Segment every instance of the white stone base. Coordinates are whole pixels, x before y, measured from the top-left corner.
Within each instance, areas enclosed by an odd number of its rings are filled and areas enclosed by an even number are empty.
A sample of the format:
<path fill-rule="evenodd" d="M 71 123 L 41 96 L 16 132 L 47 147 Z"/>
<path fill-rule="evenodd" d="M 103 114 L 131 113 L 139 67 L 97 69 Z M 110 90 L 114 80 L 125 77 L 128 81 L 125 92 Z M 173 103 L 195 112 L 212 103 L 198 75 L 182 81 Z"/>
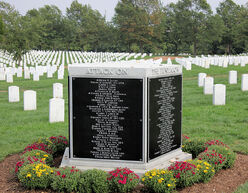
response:
<path fill-rule="evenodd" d="M 131 163 L 127 161 L 114 161 L 98 160 L 88 161 L 90 160 L 76 159 L 70 159 L 69 156 L 69 148 L 66 148 L 60 167 L 70 167 L 74 166 L 78 169 L 83 170 L 93 169 L 94 168 L 103 170 L 108 171 L 114 170 L 115 168 L 120 167 L 124 168 L 125 167 L 129 168 L 135 172 L 137 174 L 141 176 L 147 171 L 154 169 L 165 169 L 169 167 L 173 162 L 178 161 L 184 161 L 190 159 L 192 159 L 192 155 L 184 152 L 183 153 L 181 149 L 178 149 L 169 153 L 159 157 L 153 160 L 148 163 Z"/>

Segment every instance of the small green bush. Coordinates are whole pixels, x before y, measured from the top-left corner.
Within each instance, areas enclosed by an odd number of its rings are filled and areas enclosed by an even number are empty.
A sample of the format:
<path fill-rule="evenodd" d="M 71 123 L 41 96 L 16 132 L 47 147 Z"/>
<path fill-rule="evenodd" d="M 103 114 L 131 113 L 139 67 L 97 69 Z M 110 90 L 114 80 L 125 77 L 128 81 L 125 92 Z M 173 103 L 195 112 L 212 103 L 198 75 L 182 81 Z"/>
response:
<path fill-rule="evenodd" d="M 49 139 L 53 144 L 54 155 L 63 155 L 64 152 L 66 147 L 67 147 L 69 143 L 67 138 L 63 136 L 53 136 L 49 137 Z"/>
<path fill-rule="evenodd" d="M 139 176 L 129 169 L 127 168 L 118 168 L 114 170 L 109 172 L 108 182 L 109 182 L 110 191 L 115 192 L 121 192 L 123 193 L 132 191 L 138 184 L 139 182 Z"/>
<path fill-rule="evenodd" d="M 182 151 L 192 154 L 192 157 L 195 158 L 202 152 L 205 150 L 205 140 L 200 138 L 188 138 L 184 137 L 182 143 Z"/>
<path fill-rule="evenodd" d="M 147 192 L 166 193 L 174 192 L 176 187 L 176 180 L 173 175 L 173 172 L 166 170 L 160 169 L 162 170 L 155 169 L 145 173 L 145 175 L 141 178 L 141 182 L 144 186 L 144 187 Z"/>
<path fill-rule="evenodd" d="M 88 170 L 83 172 L 79 183 L 79 191 L 85 193 L 107 193 L 109 192 L 109 188 L 108 184 L 107 179 L 108 174 L 105 171 L 96 169 L 91 169 L 93 170 Z"/>
<path fill-rule="evenodd" d="M 81 172 L 78 170 L 74 168 L 59 168 L 58 170 L 57 168 L 52 176 L 52 181 L 51 186 L 54 191 L 61 192 L 77 192 L 79 191 L 78 188 L 81 175 Z"/>
<path fill-rule="evenodd" d="M 190 186 L 199 181 L 199 176 L 197 173 L 197 169 L 195 165 L 187 162 L 185 161 L 179 161 L 181 162 L 176 162 L 171 165 L 171 166 L 167 169 L 173 173 L 174 177 L 176 180 L 176 187 L 178 188 L 182 188 Z"/>
<path fill-rule="evenodd" d="M 203 160 L 193 159 L 195 160 L 192 160 L 186 161 L 193 164 L 196 166 L 197 170 L 196 171 L 198 175 L 199 173 L 199 180 L 197 181 L 205 183 L 209 182 L 214 175 L 215 173 L 214 167 L 210 164 L 207 162 Z"/>
<path fill-rule="evenodd" d="M 213 166 L 216 172 L 217 172 L 223 168 L 224 168 L 224 167 L 226 163 L 226 159 L 222 154 L 218 153 L 213 150 L 210 150 L 206 149 L 205 151 L 198 155 L 198 159 L 200 160 L 204 160 L 206 161 Z"/>
<path fill-rule="evenodd" d="M 26 159 L 31 159 L 28 157 L 32 157 L 32 158 L 34 157 L 38 159 L 43 161 L 50 166 L 51 166 L 51 165 L 53 162 L 53 157 L 52 155 L 45 152 L 41 150 L 31 150 L 33 151 L 28 151 L 21 156 L 21 158 L 25 160 Z"/>
<path fill-rule="evenodd" d="M 211 150 L 223 155 L 226 159 L 226 160 L 225 164 L 223 168 L 229 168 L 233 167 L 236 159 L 236 153 L 235 153 L 229 148 L 228 148 L 225 146 L 211 145 L 213 146 L 209 146 L 208 149 L 208 150 L 212 151 Z"/>
<path fill-rule="evenodd" d="M 50 186 L 52 173 L 53 173 L 53 169 L 48 166 L 48 165 L 40 163 L 32 163 L 34 164 L 29 164 L 21 168 L 18 174 L 18 178 L 20 182 L 24 187 L 32 189 L 38 189 L 36 188 L 43 189 L 47 188 Z"/>

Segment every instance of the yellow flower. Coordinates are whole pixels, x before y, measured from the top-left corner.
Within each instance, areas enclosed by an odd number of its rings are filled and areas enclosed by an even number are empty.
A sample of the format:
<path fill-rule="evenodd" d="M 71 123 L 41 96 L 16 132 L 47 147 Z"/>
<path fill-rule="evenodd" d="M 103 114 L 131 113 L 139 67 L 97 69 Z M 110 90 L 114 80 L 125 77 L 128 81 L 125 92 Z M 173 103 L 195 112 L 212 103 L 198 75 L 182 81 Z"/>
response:
<path fill-rule="evenodd" d="M 31 174 L 29 173 L 25 176 L 27 177 L 31 177 Z"/>
<path fill-rule="evenodd" d="M 162 183 L 162 180 L 160 179 L 159 178 L 158 183 Z"/>
<path fill-rule="evenodd" d="M 166 173 L 163 169 L 161 172 L 161 174 L 165 174 Z"/>
<path fill-rule="evenodd" d="M 144 179 L 146 178 L 142 178 L 142 181 L 146 180 Z"/>
<path fill-rule="evenodd" d="M 161 180 L 164 180 L 164 178 L 161 178 Z"/>
<path fill-rule="evenodd" d="M 172 184 L 167 184 L 168 187 L 172 186 L 170 185 Z"/>
<path fill-rule="evenodd" d="M 215 170 L 212 170 L 212 172 L 215 172 Z"/>
<path fill-rule="evenodd" d="M 149 176 L 150 179 L 152 179 L 152 176 Z"/>
<path fill-rule="evenodd" d="M 206 169 L 209 169 L 209 167 L 206 167 Z"/>
<path fill-rule="evenodd" d="M 46 155 L 45 153 L 44 157 L 48 157 L 47 153 Z"/>
<path fill-rule="evenodd" d="M 186 146 L 182 145 L 182 148 Z"/>
<path fill-rule="evenodd" d="M 205 170 L 204 169 L 204 173 L 207 173 L 209 171 Z"/>
<path fill-rule="evenodd" d="M 35 154 L 38 156 L 41 154 L 38 152 Z"/>

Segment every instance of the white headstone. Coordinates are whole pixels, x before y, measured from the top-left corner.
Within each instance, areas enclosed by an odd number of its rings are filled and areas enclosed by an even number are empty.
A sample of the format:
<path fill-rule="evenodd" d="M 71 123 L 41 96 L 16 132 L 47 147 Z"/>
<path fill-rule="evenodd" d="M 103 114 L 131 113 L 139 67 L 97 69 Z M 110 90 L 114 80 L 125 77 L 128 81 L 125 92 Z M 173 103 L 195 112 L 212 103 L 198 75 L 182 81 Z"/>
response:
<path fill-rule="evenodd" d="M 63 79 L 64 77 L 64 72 L 62 70 L 58 70 L 58 79 Z"/>
<path fill-rule="evenodd" d="M 226 101 L 226 86 L 222 84 L 216 84 L 215 86 L 214 84 L 213 100 L 213 105 L 225 105 Z"/>
<path fill-rule="evenodd" d="M 198 85 L 199 87 L 203 87 L 204 85 L 204 78 L 206 77 L 206 73 L 199 73 L 198 76 Z"/>
<path fill-rule="evenodd" d="M 213 94 L 214 79 L 213 77 L 206 77 L 204 80 L 204 93 L 205 95 L 209 94 Z"/>
<path fill-rule="evenodd" d="M 27 67 L 25 70 L 24 68 L 24 79 L 30 79 L 30 71 Z"/>
<path fill-rule="evenodd" d="M 28 91 L 24 91 L 24 111 L 29 110 L 35 110 L 37 109 L 36 100 L 36 91 L 30 90 L 26 90 Z"/>
<path fill-rule="evenodd" d="M 8 89 L 8 94 L 9 102 L 19 102 L 20 101 L 19 92 L 19 87 L 17 86 L 9 86 Z"/>
<path fill-rule="evenodd" d="M 39 81 L 39 72 L 37 71 L 36 70 L 33 74 L 33 81 Z"/>
<path fill-rule="evenodd" d="M 11 83 L 13 83 L 13 74 L 11 73 L 7 73 L 6 80 L 6 82 Z"/>
<path fill-rule="evenodd" d="M 237 71 L 229 71 L 229 84 L 237 84 Z"/>
<path fill-rule="evenodd" d="M 63 84 L 59 83 L 54 83 L 53 86 L 53 98 L 63 98 Z"/>
<path fill-rule="evenodd" d="M 4 71 L 0 71 L 0 80 L 5 80 L 6 79 L 5 72 Z"/>
<path fill-rule="evenodd" d="M 17 72 L 17 77 L 22 77 L 22 67 L 18 67 Z"/>
<path fill-rule="evenodd" d="M 53 77 L 53 73 L 52 70 L 48 70 L 47 73 L 47 78 L 52 78 Z"/>
<path fill-rule="evenodd" d="M 241 90 L 244 91 L 248 91 L 248 74 L 242 74 L 241 85 Z"/>
<path fill-rule="evenodd" d="M 59 122 L 64 122 L 64 99 L 57 98 L 53 98 L 49 100 L 49 121 L 50 123 Z"/>
<path fill-rule="evenodd" d="M 170 58 L 168 58 L 167 61 L 167 65 L 172 65 L 172 62 Z"/>

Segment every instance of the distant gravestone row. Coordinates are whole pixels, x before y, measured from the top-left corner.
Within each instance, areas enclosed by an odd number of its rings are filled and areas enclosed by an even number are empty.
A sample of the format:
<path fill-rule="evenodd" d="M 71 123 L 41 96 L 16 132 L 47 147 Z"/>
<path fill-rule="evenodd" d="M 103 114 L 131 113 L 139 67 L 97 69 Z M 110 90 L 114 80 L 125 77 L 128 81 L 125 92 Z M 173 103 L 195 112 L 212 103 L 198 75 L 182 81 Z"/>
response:
<path fill-rule="evenodd" d="M 53 98 L 49 100 L 49 122 L 51 123 L 60 122 L 64 122 L 64 114 L 65 106 L 64 108 L 63 89 L 63 85 L 60 83 L 54 83 L 53 86 Z M 30 90 L 25 90 L 23 94 L 23 105 L 24 111 L 29 111 L 38 109 L 37 108 L 37 96 L 36 91 Z M 20 90 L 18 86 L 9 86 L 8 89 L 8 98 L 10 103 L 17 102 L 21 101 L 20 100 Z"/>
<path fill-rule="evenodd" d="M 203 93 L 206 95 L 213 95 L 213 105 L 225 105 L 226 103 L 226 86 L 223 84 L 214 84 L 214 78 L 212 77 L 207 76 L 207 74 L 205 73 L 199 73 L 198 76 L 198 85 L 199 87 L 203 87 Z M 243 74 L 241 78 L 241 90 L 244 91 L 248 91 L 248 74 Z M 237 84 L 237 71 L 229 71 L 229 84 Z"/>

